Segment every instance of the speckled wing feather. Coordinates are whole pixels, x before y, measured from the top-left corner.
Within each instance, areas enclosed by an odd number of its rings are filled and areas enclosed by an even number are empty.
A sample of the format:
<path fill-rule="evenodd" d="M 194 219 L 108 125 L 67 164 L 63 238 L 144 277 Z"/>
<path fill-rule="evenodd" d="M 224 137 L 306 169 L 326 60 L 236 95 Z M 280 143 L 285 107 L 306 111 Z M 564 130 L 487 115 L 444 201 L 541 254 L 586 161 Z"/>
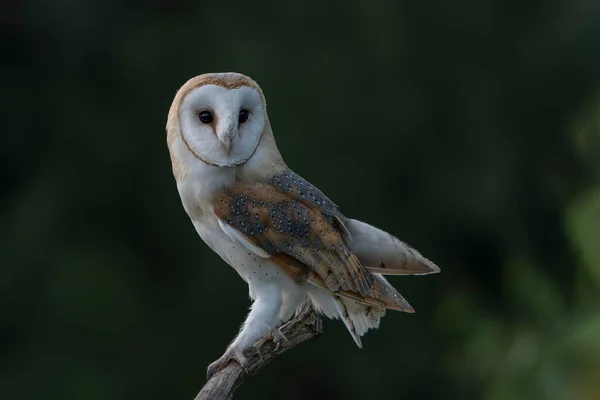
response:
<path fill-rule="evenodd" d="M 307 280 L 340 295 L 368 305 L 408 311 L 413 310 L 396 290 L 383 279 L 367 271 L 350 249 L 344 237 L 345 229 L 342 216 L 331 202 L 331 207 L 315 194 L 300 192 L 291 185 L 288 187 L 269 183 L 247 184 L 237 181 L 233 186 L 225 189 L 215 198 L 214 209 L 217 216 L 222 222 L 236 231 L 235 235 L 249 241 L 249 246 L 256 246 L 269 255 L 271 259 L 299 283 Z"/>
<path fill-rule="evenodd" d="M 346 219 L 341 213 L 335 204 L 324 194 L 317 188 L 291 170 L 287 170 L 282 173 L 275 175 L 269 179 L 268 183 L 284 193 L 288 194 L 295 199 L 311 208 L 320 210 L 320 213 L 330 222 L 332 226 L 342 232 L 345 237 L 352 237 L 346 226 Z"/>

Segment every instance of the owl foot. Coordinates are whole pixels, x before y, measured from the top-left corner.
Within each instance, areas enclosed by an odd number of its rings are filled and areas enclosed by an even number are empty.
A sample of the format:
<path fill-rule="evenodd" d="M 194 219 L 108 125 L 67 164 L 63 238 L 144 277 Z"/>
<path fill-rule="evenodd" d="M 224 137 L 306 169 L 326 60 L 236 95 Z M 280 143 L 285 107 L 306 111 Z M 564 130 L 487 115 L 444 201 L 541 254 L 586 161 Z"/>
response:
<path fill-rule="evenodd" d="M 284 344 L 288 342 L 288 340 L 281 330 L 281 327 L 277 327 L 279 328 L 274 328 L 268 332 L 268 338 L 273 341 L 276 345 L 275 351 L 278 351 L 281 347 Z"/>
<path fill-rule="evenodd" d="M 258 355 L 262 359 L 259 350 L 254 346 L 250 346 L 242 350 L 241 348 L 235 347 L 228 348 L 224 354 L 218 359 L 209 365 L 207 369 L 207 380 L 227 366 L 230 362 L 234 360 L 241 366 L 245 373 L 248 373 L 247 367 L 249 359 L 255 355 Z"/>

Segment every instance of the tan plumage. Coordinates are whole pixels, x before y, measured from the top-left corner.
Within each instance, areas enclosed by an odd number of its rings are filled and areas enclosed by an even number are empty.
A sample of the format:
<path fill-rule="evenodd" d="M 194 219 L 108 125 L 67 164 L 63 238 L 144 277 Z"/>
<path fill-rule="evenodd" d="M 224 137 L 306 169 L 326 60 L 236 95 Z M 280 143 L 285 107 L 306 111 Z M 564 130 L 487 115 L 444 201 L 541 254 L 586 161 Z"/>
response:
<path fill-rule="evenodd" d="M 167 124 L 167 138 L 174 174 L 183 205 L 199 234 L 208 245 L 239 273 L 248 284 L 253 303 L 250 313 L 239 334 L 223 356 L 209 367 L 209 376 L 235 357 L 243 366 L 245 361 L 242 351 L 267 332 L 291 317 L 303 300 L 308 297 L 318 312 L 343 321 L 358 346 L 362 346 L 361 337 L 367 330 L 378 327 L 386 309 L 413 312 L 412 308 L 382 275 L 426 274 L 439 272 L 439 268 L 416 251 L 391 235 L 365 223 L 345 217 L 323 193 L 287 167 L 277 148 L 268 118 L 264 96 L 257 83 L 240 73 L 204 74 L 190 79 L 177 93 L 170 109 Z"/>
<path fill-rule="evenodd" d="M 412 312 L 412 308 L 393 287 L 367 270 L 348 246 L 337 218 L 331 219 L 316 205 L 315 201 L 301 198 L 301 191 L 291 190 L 286 193 L 267 183 L 247 184 L 238 181 L 234 185 L 223 190 L 215 197 L 215 215 L 232 227 L 246 240 L 266 251 L 269 255 L 287 255 L 287 258 L 274 259 L 275 263 L 283 268 L 293 277 L 304 276 L 306 280 L 344 297 L 358 301 L 363 304 Z"/>
<path fill-rule="evenodd" d="M 242 233 L 245 238 L 271 254 L 284 253 L 298 260 L 318 273 L 331 291 L 352 290 L 366 296 L 371 291 L 373 278 L 350 251 L 340 232 L 317 210 L 308 207 L 287 194 L 277 191 L 273 186 L 266 184 L 246 184 L 238 181 L 232 187 L 225 189 L 215 202 L 215 214 L 229 225 Z"/>

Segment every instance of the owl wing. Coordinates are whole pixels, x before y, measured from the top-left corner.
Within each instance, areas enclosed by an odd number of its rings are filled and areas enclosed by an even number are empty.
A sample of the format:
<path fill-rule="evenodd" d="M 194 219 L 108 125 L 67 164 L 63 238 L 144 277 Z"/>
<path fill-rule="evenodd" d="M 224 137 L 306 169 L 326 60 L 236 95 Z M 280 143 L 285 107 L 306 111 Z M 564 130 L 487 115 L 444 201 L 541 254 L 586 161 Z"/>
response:
<path fill-rule="evenodd" d="M 411 307 L 394 288 L 381 277 L 370 273 L 351 250 L 345 238 L 345 228 L 342 217 L 303 201 L 292 193 L 283 191 L 276 185 L 268 183 L 249 184 L 237 182 L 232 186 L 219 192 L 214 201 L 214 211 L 221 227 L 228 236 L 242 243 L 248 250 L 261 257 L 269 259 L 300 284 L 308 282 L 363 304 L 405 311 L 413 311 Z"/>
<path fill-rule="evenodd" d="M 281 173 L 273 176 L 267 182 L 280 191 L 307 205 L 311 209 L 318 210 L 331 225 L 342 233 L 347 242 L 350 249 L 358 258 L 360 262 L 369 272 L 384 275 L 421 275 L 435 273 L 441 271 L 435 264 L 423 256 L 416 250 L 388 233 L 361 221 L 345 218 L 334 203 L 316 187 L 291 170 L 287 169 Z"/>

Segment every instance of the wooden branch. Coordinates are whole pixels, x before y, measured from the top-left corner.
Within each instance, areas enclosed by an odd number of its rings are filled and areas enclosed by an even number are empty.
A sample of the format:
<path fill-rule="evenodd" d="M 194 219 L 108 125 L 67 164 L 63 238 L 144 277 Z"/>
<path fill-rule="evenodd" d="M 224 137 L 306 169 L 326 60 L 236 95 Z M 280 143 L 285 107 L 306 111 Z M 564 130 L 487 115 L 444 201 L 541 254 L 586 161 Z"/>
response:
<path fill-rule="evenodd" d="M 322 330 L 322 321 L 312 308 L 310 301 L 306 300 L 295 317 L 288 322 L 281 326 L 280 330 L 287 340 L 280 344 L 275 343 L 269 334 L 258 340 L 254 346 L 258 349 L 258 353 L 251 356 L 245 371 L 237 361 L 232 361 L 224 368 L 211 377 L 195 398 L 195 400 L 222 400 L 231 399 L 235 390 L 248 377 L 253 375 L 283 353 L 292 348 L 321 334 Z"/>

